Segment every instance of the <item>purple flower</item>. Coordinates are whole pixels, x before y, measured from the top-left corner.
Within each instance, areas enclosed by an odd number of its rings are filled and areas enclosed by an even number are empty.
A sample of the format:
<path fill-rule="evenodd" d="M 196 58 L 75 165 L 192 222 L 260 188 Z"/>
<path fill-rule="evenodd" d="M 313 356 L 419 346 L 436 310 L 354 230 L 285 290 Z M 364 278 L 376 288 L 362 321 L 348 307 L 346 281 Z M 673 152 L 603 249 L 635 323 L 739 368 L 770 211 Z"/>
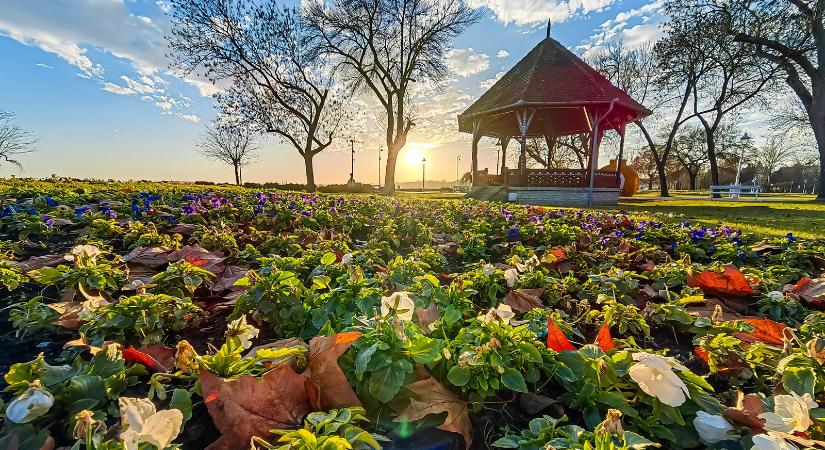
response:
<path fill-rule="evenodd" d="M 80 218 L 91 209 L 87 206 L 83 206 L 83 207 L 76 208 L 74 212 L 76 218 Z"/>
<path fill-rule="evenodd" d="M 518 228 L 514 227 L 508 231 L 507 235 L 510 240 L 517 240 L 521 235 L 520 231 Z"/>
<path fill-rule="evenodd" d="M 44 197 L 43 197 L 49 207 L 54 207 L 58 206 L 58 202 L 52 199 L 52 197 L 48 195 L 44 195 Z"/>
<path fill-rule="evenodd" d="M 194 205 L 188 204 L 189 205 L 184 205 L 181 207 L 181 211 L 184 215 L 189 216 L 193 215 L 197 213 L 196 207 Z"/>
<path fill-rule="evenodd" d="M 788 234 L 787 232 L 786 239 L 787 239 L 789 243 L 792 243 L 798 240 L 797 239 L 793 234 L 794 233 L 790 232 Z"/>

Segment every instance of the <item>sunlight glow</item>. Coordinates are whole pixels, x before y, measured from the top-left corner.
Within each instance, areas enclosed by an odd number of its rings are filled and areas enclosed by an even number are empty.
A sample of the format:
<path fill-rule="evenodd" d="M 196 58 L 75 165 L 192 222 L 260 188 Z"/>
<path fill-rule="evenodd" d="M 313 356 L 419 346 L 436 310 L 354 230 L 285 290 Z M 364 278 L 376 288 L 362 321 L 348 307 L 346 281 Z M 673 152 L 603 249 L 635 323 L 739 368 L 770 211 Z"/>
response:
<path fill-rule="evenodd" d="M 402 151 L 404 155 L 404 161 L 409 166 L 421 166 L 423 158 L 428 157 L 426 150 L 429 150 L 437 147 L 437 145 L 430 143 L 410 142 Z"/>

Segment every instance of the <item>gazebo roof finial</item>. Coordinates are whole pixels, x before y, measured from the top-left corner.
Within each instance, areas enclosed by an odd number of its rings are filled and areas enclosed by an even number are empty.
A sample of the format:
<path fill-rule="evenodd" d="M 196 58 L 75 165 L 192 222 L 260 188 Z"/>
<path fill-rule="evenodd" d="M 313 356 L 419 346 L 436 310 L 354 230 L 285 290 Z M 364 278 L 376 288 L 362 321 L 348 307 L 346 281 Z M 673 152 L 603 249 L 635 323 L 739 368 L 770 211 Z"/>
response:
<path fill-rule="evenodd" d="M 552 19 L 548 19 L 547 25 L 546 36 L 548 39 L 551 37 Z"/>

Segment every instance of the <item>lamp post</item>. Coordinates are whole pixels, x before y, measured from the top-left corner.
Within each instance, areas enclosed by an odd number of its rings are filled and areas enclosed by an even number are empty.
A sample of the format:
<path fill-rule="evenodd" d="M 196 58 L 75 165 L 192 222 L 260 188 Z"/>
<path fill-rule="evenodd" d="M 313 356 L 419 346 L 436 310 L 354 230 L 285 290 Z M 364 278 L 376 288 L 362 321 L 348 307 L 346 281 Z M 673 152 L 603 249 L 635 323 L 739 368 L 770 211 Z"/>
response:
<path fill-rule="evenodd" d="M 496 164 L 496 174 L 500 176 L 500 168 L 501 166 L 499 162 L 500 157 L 500 153 L 503 146 L 502 140 L 500 138 L 496 144 L 497 155 Z"/>
<path fill-rule="evenodd" d="M 456 160 L 456 187 L 460 184 L 459 169 L 459 164 L 461 159 L 461 155 L 457 155 Z"/>
<path fill-rule="evenodd" d="M 740 140 L 742 149 L 741 150 L 735 180 L 734 185 L 739 186 L 742 168 L 744 158 L 745 150 L 752 138 L 748 133 L 744 133 Z M 732 194 L 732 197 L 738 198 L 739 194 L 738 189 L 735 194 Z"/>
<path fill-rule="evenodd" d="M 354 175 L 354 163 L 355 159 L 354 144 L 355 143 L 354 139 L 350 139 L 351 147 L 351 170 L 350 177 L 348 183 L 351 186 L 355 184 Z"/>
<path fill-rule="evenodd" d="M 381 164 L 382 158 L 381 154 L 383 150 L 380 146 L 378 152 L 378 188 L 381 189 Z"/>
<path fill-rule="evenodd" d="M 425 187 L 425 169 L 426 159 L 424 158 L 422 158 L 422 191 L 424 191 Z"/>

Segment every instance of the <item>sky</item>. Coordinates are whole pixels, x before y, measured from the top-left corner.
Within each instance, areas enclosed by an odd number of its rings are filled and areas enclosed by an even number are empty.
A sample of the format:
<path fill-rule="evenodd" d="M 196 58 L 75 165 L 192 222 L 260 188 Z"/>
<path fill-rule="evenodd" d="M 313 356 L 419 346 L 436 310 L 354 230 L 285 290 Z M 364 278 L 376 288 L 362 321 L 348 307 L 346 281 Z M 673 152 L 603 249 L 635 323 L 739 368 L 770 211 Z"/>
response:
<path fill-rule="evenodd" d="M 232 169 L 202 158 L 195 145 L 205 126 L 216 116 L 212 96 L 218 89 L 203 79 L 185 78 L 170 71 L 167 57 L 168 3 L 154 0 L 0 0 L 0 108 L 15 113 L 18 124 L 38 135 L 37 151 L 20 157 L 24 170 L 0 165 L 1 176 L 47 177 L 53 174 L 80 178 L 172 180 L 232 182 Z M 425 85 L 415 97 L 415 108 L 426 120 L 415 128 L 398 160 L 397 182 L 421 180 L 421 158 L 426 158 L 427 180 L 451 180 L 469 170 L 470 152 L 469 136 L 459 134 L 456 117 L 545 37 L 547 19 L 553 20 L 551 35 L 580 55 L 592 52 L 614 38 L 633 44 L 656 38 L 659 34 L 661 0 L 467 0 L 468 4 L 485 12 L 484 18 L 455 40 L 447 60 L 452 76 L 435 90 Z M 245 182 L 305 182 L 303 161 L 296 151 L 270 136 L 263 140 L 258 162 L 245 169 Z M 381 126 L 366 124 L 360 127 L 360 143 L 356 145 L 355 177 L 359 182 L 377 182 Z M 350 151 L 343 141 L 315 158 L 316 183 L 322 184 L 345 183 L 349 177 Z M 479 166 L 494 169 L 496 157 L 494 140 L 481 140 Z"/>

